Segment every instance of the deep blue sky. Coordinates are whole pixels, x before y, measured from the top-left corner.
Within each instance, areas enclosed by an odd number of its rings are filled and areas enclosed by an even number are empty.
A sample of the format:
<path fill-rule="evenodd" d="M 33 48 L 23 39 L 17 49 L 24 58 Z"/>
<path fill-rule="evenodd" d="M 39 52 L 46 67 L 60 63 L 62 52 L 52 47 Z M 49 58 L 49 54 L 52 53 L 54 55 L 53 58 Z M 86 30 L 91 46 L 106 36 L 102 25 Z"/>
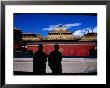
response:
<path fill-rule="evenodd" d="M 88 28 L 89 29 L 97 27 L 97 15 L 89 14 L 56 14 L 58 15 L 52 14 L 34 14 L 30 13 L 32 14 L 25 13 L 27 14 L 21 13 L 19 14 L 14 14 L 14 27 L 17 28 L 21 29 L 23 31 L 21 32 L 27 33 L 28 33 L 28 32 L 37 34 L 40 33 L 44 36 L 47 36 L 48 32 L 47 30 L 52 28 L 54 24 L 55 25 L 61 24 L 63 25 L 65 24 L 69 26 L 67 27 L 69 31 L 70 29 L 71 33 L 72 31 L 83 30 Z"/>

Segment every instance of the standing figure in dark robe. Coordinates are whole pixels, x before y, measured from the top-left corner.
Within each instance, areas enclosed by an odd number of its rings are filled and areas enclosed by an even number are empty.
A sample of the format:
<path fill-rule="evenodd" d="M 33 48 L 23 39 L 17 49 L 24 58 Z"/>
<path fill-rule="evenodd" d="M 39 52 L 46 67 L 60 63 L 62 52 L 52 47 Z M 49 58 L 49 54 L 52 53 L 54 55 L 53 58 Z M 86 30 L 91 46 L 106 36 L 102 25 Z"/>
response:
<path fill-rule="evenodd" d="M 33 70 L 34 74 L 41 75 L 46 74 L 46 69 L 47 55 L 46 56 L 45 52 L 43 52 L 43 48 L 42 44 L 39 44 L 38 49 L 38 51 L 34 53 L 33 58 Z"/>
<path fill-rule="evenodd" d="M 57 44 L 55 45 L 54 46 L 54 51 L 50 52 L 50 54 L 48 58 L 48 64 L 51 70 L 52 70 L 52 74 L 54 75 L 58 75 L 62 74 L 62 64 L 61 63 L 62 59 L 62 55 L 60 51 L 59 53 L 59 45 Z"/>

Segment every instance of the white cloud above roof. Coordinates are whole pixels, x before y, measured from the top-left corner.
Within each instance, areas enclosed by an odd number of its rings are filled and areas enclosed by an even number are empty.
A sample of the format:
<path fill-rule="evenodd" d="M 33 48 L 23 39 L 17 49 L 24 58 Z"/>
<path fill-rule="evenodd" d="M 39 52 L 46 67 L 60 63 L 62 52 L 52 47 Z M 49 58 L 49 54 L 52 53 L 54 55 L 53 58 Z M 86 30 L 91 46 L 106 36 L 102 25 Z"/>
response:
<path fill-rule="evenodd" d="M 87 32 L 92 33 L 92 29 L 93 31 L 93 33 L 97 33 L 97 27 L 93 27 L 95 28 L 87 28 L 79 30 L 76 30 L 73 34 L 76 36 L 84 36 L 82 35 L 89 33 Z"/>
<path fill-rule="evenodd" d="M 94 33 L 97 33 L 97 28 L 96 26 L 93 30 Z"/>
<path fill-rule="evenodd" d="M 66 29 L 68 29 L 74 26 L 80 26 L 82 24 L 80 23 L 71 23 L 69 24 L 65 24 L 61 26 L 68 28 Z M 50 25 L 49 27 L 41 29 L 44 31 L 50 31 L 55 30 L 55 27 L 57 27 L 61 24 L 56 24 L 58 25 Z"/>
<path fill-rule="evenodd" d="M 65 24 L 66 27 L 69 28 L 76 26 L 80 26 L 82 24 L 80 23 L 73 23 L 69 24 Z"/>

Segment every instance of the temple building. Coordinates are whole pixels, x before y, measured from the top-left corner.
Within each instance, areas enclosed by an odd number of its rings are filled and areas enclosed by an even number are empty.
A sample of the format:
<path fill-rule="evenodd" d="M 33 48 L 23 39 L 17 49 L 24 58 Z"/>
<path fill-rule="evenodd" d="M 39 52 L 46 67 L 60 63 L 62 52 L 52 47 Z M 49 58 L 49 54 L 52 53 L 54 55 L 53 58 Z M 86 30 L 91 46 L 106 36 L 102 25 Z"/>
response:
<path fill-rule="evenodd" d="M 97 33 L 87 33 L 87 34 L 83 36 L 81 40 L 78 41 L 97 41 Z"/>
<path fill-rule="evenodd" d="M 78 37 L 74 35 L 74 33 L 67 30 L 65 26 L 59 25 L 60 26 L 56 26 L 53 30 L 49 32 L 46 38 L 45 38 L 39 33 L 40 34 L 27 33 L 23 33 L 19 31 L 19 32 L 18 34 L 18 30 L 14 30 L 14 41 L 15 39 L 18 43 L 18 40 L 21 41 L 22 46 L 25 51 L 32 51 L 30 52 L 35 53 L 38 49 L 38 44 L 42 43 L 44 47 L 43 49 L 46 54 L 49 55 L 50 52 L 54 50 L 54 45 L 57 44 L 60 46 L 59 50 L 62 54 L 63 57 L 84 57 L 95 56 L 94 51 L 97 46 L 97 33 L 92 33 L 94 32 L 90 33 L 84 34 L 85 35 L 79 38 L 81 39 L 78 39 Z M 16 46 L 17 45 L 19 45 L 14 43 L 15 48 L 21 48 Z M 68 40 L 68 42 L 66 41 L 57 41 L 58 40 Z M 50 40 L 57 40 L 53 42 L 53 41 Z M 73 40 L 74 41 L 69 41 L 69 40 Z M 20 35 L 20 36 L 18 35 L 19 33 Z M 46 41 L 43 40 L 48 40 Z"/>
<path fill-rule="evenodd" d="M 60 25 L 56 27 L 51 31 L 49 32 L 47 38 L 45 39 L 50 40 L 75 40 L 76 39 L 74 35 L 73 36 L 73 32 L 69 32 L 66 28 L 66 26 L 64 26 L 60 24 Z"/>
<path fill-rule="evenodd" d="M 83 36 L 79 39 L 77 38 L 79 37 L 76 37 L 73 33 L 68 31 L 65 26 L 60 25 L 56 27 L 55 26 L 54 30 L 50 31 L 48 34 L 48 35 L 45 40 L 77 40 L 77 39 L 79 40 L 77 41 L 57 41 L 53 42 L 51 41 L 47 42 L 47 41 L 40 42 L 41 43 L 43 44 L 44 48 L 45 49 L 43 49 L 46 54 L 49 55 L 50 52 L 54 50 L 54 46 L 56 42 L 60 47 L 59 50 L 62 54 L 63 57 L 87 57 L 91 56 L 95 57 L 94 56 L 96 57 L 94 53 L 94 51 L 97 46 L 97 34 L 92 32 L 93 33 L 89 33 L 89 32 Z M 27 44 L 27 50 L 29 50 L 33 52 L 33 53 L 37 51 L 38 50 L 38 46 L 39 42 L 38 42 L 31 42 Z"/>
<path fill-rule="evenodd" d="M 40 33 L 37 35 L 33 33 L 22 33 L 22 40 L 25 41 L 41 41 L 42 39 L 42 35 Z"/>

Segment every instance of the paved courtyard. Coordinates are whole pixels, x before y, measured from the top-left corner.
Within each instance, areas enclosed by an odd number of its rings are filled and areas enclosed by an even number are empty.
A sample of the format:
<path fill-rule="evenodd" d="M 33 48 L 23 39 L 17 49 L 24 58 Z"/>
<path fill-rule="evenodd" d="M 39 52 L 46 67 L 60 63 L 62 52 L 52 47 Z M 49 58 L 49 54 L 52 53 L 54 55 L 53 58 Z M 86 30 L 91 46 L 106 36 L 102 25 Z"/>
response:
<path fill-rule="evenodd" d="M 91 59 L 93 58 L 63 58 L 62 65 L 62 73 L 88 73 L 97 72 L 97 62 L 96 58 Z M 14 71 L 32 72 L 33 72 L 33 62 L 32 58 L 14 58 L 14 67 L 13 65 L 14 69 L 13 67 Z M 48 62 L 46 65 L 46 73 L 51 73 L 51 71 L 48 65 Z"/>

